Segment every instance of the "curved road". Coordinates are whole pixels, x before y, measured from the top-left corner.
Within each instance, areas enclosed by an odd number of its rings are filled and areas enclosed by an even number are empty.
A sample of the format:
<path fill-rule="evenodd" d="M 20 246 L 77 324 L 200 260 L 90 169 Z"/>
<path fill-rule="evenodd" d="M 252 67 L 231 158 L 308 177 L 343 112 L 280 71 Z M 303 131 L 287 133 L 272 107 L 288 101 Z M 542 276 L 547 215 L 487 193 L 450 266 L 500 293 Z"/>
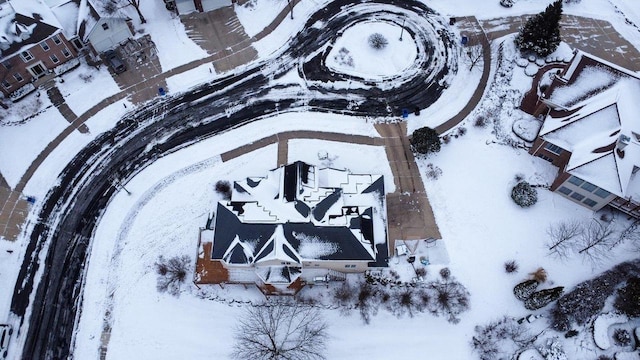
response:
<path fill-rule="evenodd" d="M 302 31 L 291 40 L 287 49 L 241 73 L 226 76 L 183 95 L 146 107 L 123 119 L 111 130 L 95 139 L 72 160 L 60 175 L 58 185 L 51 189 L 43 203 L 38 222 L 31 233 L 26 256 L 18 278 L 10 310 L 20 318 L 20 332 L 27 331 L 22 356 L 27 359 L 62 359 L 69 357 L 75 323 L 82 305 L 82 287 L 84 267 L 90 251 L 93 231 L 105 208 L 116 191 L 115 182 L 129 179 L 158 158 L 230 128 L 285 110 L 336 112 L 362 116 L 387 116 L 399 113 L 402 108 L 426 108 L 440 96 L 446 78 L 457 71 L 457 50 L 455 42 L 442 20 L 421 3 L 410 0 L 372 1 L 337 0 L 331 3 L 310 18 Z M 406 30 L 415 38 L 418 51 L 414 66 L 397 76 L 376 81 L 336 73 L 326 69 L 325 60 L 335 39 L 347 28 L 357 23 L 372 20 L 401 24 L 405 21 Z M 282 78 L 294 70 L 305 82 L 289 83 Z"/>

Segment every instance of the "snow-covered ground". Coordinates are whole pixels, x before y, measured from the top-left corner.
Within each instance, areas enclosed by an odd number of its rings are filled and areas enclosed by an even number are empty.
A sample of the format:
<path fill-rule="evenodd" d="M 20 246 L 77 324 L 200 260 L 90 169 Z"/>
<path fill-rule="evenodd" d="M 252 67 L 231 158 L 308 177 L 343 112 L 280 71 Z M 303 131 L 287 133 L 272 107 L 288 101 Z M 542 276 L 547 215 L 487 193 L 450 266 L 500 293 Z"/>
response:
<path fill-rule="evenodd" d="M 121 192 L 113 199 L 96 232 L 88 269 L 83 304 L 75 345 L 75 359 L 97 358 L 106 311 L 110 311 L 111 338 L 108 344 L 108 359 L 226 358 L 233 344 L 232 330 L 242 306 L 211 298 L 202 294 L 214 294 L 220 299 L 262 299 L 255 289 L 207 287 L 202 291 L 187 285 L 179 298 L 156 292 L 153 265 L 159 256 L 189 255 L 195 260 L 198 228 L 203 226 L 217 199 L 212 185 L 219 179 L 234 180 L 249 176 L 260 176 L 276 166 L 277 145 L 271 145 L 224 163 L 218 155 L 238 145 L 238 138 L 248 143 L 277 132 L 305 129 L 378 136 L 371 123 L 338 115 L 286 113 L 227 132 L 159 160 L 125 185 L 132 195 Z M 368 358 L 425 357 L 436 359 L 474 359 L 469 343 L 475 326 L 505 315 L 519 317 L 530 313 L 512 296 L 512 287 L 540 266 L 549 273 L 548 285 L 570 287 L 615 263 L 635 256 L 621 248 L 616 250 L 610 260 L 595 266 L 576 258 L 561 262 L 549 257 L 544 246 L 547 226 L 563 219 L 591 219 L 593 213 L 553 193 L 539 188 L 539 202 L 528 210 L 517 207 L 508 195 L 518 173 L 531 183 L 549 184 L 557 169 L 519 149 L 493 143 L 496 137 L 491 128 L 475 128 L 467 119 L 465 135 L 452 138 L 439 154 L 418 161 L 423 174 L 430 163 L 443 170 L 439 180 L 425 179 L 425 186 L 448 253 L 452 273 L 471 292 L 471 310 L 461 315 L 462 322 L 453 326 L 443 319 L 424 314 L 398 319 L 383 311 L 367 326 L 354 314 L 345 318 L 338 310 L 324 309 L 331 333 L 326 355 L 328 359 Z M 44 96 L 29 96 L 39 114 L 21 125 L 0 127 L 0 171 L 11 186 L 16 184 L 33 159 L 68 124 Z M 328 151 L 331 166 L 385 175 L 388 192 L 394 190 L 384 148 L 308 140 L 292 140 L 289 144 L 289 161 L 299 159 L 323 165 L 316 153 Z M 183 25 L 166 11 L 162 3 L 147 1 L 140 5 L 149 22 L 141 26 L 133 15 L 136 28 L 150 34 L 156 44 L 164 72 L 207 55 L 187 37 Z M 108 106 L 87 123 L 91 134 L 73 133 L 46 159 L 24 191 L 41 198 L 56 183 L 56 176 L 78 150 L 117 121 L 132 105 L 124 100 Z M 425 125 L 436 126 L 458 112 L 465 105 L 480 79 L 482 64 L 469 71 L 463 64 L 438 102 L 407 122 L 409 131 Z M 640 3 L 635 0 L 583 0 L 578 4 L 565 5 L 565 12 L 607 20 L 635 46 L 639 46 Z M 92 68 L 82 67 L 66 74 L 60 87 L 71 108 L 79 114 L 118 90 L 112 79 Z M 482 19 L 538 12 L 552 0 L 518 0 L 513 8 L 503 8 L 496 1 L 448 0 L 428 0 L 428 5 L 446 16 L 474 15 Z M 18 267 L 28 239 L 22 238 L 15 243 L 0 242 L 0 322 L 5 321 Z M 284 46 L 290 35 L 304 24 L 307 15 L 322 6 L 323 0 L 304 0 L 294 8 L 294 20 L 286 18 L 281 26 L 255 46 L 263 57 Z M 253 8 L 235 6 L 240 20 L 250 37 L 261 31 L 288 2 L 284 0 L 252 0 Z M 344 33 L 344 45 L 354 56 L 353 72 L 381 75 L 404 68 L 403 62 L 393 59 L 383 62 L 384 70 L 360 60 L 370 56 L 352 44 Z M 174 93 L 216 76 L 204 66 L 166 80 Z M 389 52 L 411 58 L 410 37 L 406 33 L 401 45 L 391 35 Z M 511 86 L 523 92 L 531 79 L 517 66 Z M 82 91 L 87 74 L 92 88 L 101 87 L 101 96 L 84 97 Z M 3 119 L 15 123 L 25 117 L 15 106 Z M 505 274 L 503 263 L 514 259 L 521 269 L 515 274 Z M 429 267 L 430 278 L 434 277 L 441 264 Z M 565 343 L 569 354 L 573 343 Z"/>

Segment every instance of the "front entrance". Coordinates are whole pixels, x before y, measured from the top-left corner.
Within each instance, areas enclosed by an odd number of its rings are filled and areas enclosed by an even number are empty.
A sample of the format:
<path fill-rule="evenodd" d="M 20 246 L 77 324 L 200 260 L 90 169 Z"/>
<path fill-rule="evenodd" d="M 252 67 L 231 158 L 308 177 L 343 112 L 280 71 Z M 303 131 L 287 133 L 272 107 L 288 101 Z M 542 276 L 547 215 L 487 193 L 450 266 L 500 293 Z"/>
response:
<path fill-rule="evenodd" d="M 28 68 L 28 70 L 33 76 L 36 79 L 46 75 L 47 74 L 47 70 L 45 66 L 41 62 Z"/>

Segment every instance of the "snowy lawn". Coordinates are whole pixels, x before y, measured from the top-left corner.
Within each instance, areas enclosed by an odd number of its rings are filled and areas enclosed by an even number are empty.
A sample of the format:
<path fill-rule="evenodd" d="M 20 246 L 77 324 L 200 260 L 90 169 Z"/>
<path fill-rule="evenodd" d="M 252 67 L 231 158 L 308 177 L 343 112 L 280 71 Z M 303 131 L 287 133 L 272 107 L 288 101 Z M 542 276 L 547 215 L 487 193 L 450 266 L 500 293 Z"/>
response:
<path fill-rule="evenodd" d="M 414 41 L 410 34 L 404 32 L 402 42 L 400 39 L 401 27 L 390 23 L 372 21 L 359 23 L 347 29 L 342 36 L 338 38 L 327 58 L 327 64 L 328 68 L 337 72 L 368 78 L 379 78 L 399 74 L 414 63 L 417 53 Z M 382 42 L 379 48 L 374 48 L 370 43 L 370 37 L 375 34 L 379 34 Z"/>
<path fill-rule="evenodd" d="M 50 107 L 24 123 L 13 126 L 6 126 L 0 127 L 0 143 L 3 149 L 10 149 L 10 151 L 0 151 L 0 171 L 11 187 L 15 187 L 24 173 L 31 163 L 46 146 L 52 140 L 70 124 L 62 117 L 56 107 Z M 45 93 L 39 97 L 33 97 L 39 102 L 45 103 L 49 101 Z"/>
<path fill-rule="evenodd" d="M 106 66 L 101 66 L 99 70 L 82 62 L 78 68 L 64 74 L 60 77 L 64 82 L 58 80 L 56 85 L 60 91 L 66 102 L 76 115 L 80 116 L 103 99 L 115 94 L 121 90 L 113 79 Z M 86 93 L 90 90 L 90 94 Z"/>

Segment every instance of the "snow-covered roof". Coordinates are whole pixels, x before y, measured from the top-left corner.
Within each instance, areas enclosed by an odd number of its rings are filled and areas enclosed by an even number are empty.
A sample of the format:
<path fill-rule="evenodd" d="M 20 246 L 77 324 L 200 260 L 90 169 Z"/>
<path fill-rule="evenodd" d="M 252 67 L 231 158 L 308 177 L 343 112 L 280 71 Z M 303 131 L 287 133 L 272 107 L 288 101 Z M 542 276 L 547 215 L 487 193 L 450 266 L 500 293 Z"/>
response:
<path fill-rule="evenodd" d="M 5 58 L 23 51 L 60 31 L 61 26 L 52 11 L 43 3 L 38 0 L 14 0 L 3 5 L 0 10 L 0 52 L 2 57 Z"/>
<path fill-rule="evenodd" d="M 328 168 L 319 169 L 315 166 L 298 161 L 272 170 L 264 177 L 250 177 L 234 183 L 230 201 L 219 201 L 216 216 L 211 259 L 221 259 L 228 263 L 261 266 L 279 265 L 300 266 L 304 260 L 355 260 L 372 262 L 385 261 L 386 255 L 386 242 L 384 194 L 384 183 L 382 175 L 352 174 L 348 171 Z"/>
<path fill-rule="evenodd" d="M 568 84 L 554 88 L 548 100 L 557 107 L 550 111 L 540 131 L 540 137 L 572 153 L 565 170 L 569 173 L 577 176 L 619 196 L 637 198 L 640 194 L 640 180 L 635 180 L 634 170 L 640 166 L 640 80 L 635 72 L 624 69 L 588 54 L 578 51 L 563 75 Z"/>

